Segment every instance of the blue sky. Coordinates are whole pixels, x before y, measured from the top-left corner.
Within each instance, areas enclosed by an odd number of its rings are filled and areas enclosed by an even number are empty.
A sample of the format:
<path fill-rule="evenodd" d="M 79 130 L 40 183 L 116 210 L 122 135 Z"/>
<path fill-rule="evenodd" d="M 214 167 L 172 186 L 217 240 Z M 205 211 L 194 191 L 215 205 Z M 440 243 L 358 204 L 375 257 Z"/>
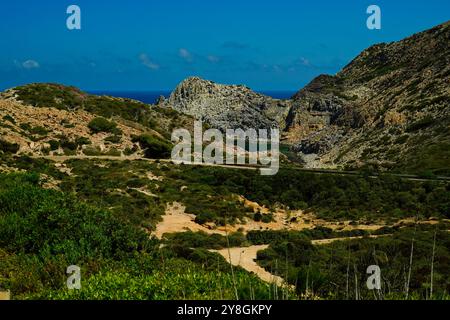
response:
<path fill-rule="evenodd" d="M 244 84 L 258 90 L 297 90 L 321 73 L 336 73 L 362 50 L 375 43 L 399 40 L 414 33 L 425 30 L 450 19 L 450 0 L 409 1 L 405 0 L 369 1 L 359 0 L 331 1 L 276 0 L 229 0 L 225 1 L 185 0 L 88 0 L 4 1 L 0 4 L 0 89 L 32 82 L 55 82 L 77 86 L 85 90 L 159 90 L 172 89 L 186 77 L 195 75 L 221 83 Z M 366 8 L 372 4 L 380 5 L 382 12 L 382 30 L 369 30 L 366 26 Z M 66 26 L 66 8 L 74 3 L 81 8 L 82 29 L 69 31 Z"/>

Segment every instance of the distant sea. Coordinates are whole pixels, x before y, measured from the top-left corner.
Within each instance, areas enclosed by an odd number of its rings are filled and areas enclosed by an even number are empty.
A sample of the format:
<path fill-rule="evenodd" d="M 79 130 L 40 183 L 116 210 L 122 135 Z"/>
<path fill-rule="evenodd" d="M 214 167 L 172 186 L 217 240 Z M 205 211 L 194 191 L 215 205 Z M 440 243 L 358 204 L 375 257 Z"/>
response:
<path fill-rule="evenodd" d="M 156 103 L 157 99 L 161 96 L 168 98 L 172 91 L 89 91 L 89 93 L 97 95 L 106 95 L 115 97 L 128 98 L 140 101 L 145 103 L 152 104 Z M 288 99 L 292 97 L 297 91 L 259 91 L 259 93 L 269 96 L 276 99 Z"/>

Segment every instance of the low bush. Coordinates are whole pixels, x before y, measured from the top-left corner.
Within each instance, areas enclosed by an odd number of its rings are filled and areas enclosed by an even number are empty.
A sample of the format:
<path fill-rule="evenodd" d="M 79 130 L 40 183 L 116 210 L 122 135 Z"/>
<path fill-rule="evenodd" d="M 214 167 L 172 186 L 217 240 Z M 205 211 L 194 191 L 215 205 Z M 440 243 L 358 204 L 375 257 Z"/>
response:
<path fill-rule="evenodd" d="M 11 143 L 2 139 L 0 139 L 0 151 L 2 151 L 5 153 L 10 153 L 14 154 L 18 152 L 20 148 L 20 146 L 19 145 L 15 143 Z"/>
<path fill-rule="evenodd" d="M 88 123 L 88 128 L 94 133 L 105 132 L 110 133 L 114 133 L 118 130 L 117 128 L 117 124 L 102 117 L 97 117 L 93 119 Z"/>
<path fill-rule="evenodd" d="M 136 142 L 140 144 L 142 149 L 144 149 L 145 157 L 148 158 L 158 158 L 165 159 L 170 158 L 172 148 L 172 144 L 168 141 L 158 137 L 146 134 L 134 137 L 133 138 L 133 142 Z"/>
<path fill-rule="evenodd" d="M 425 117 L 415 122 L 414 122 L 407 126 L 406 131 L 409 132 L 413 132 L 418 131 L 422 129 L 424 129 L 433 125 L 436 123 L 436 120 L 432 118 L 434 117 L 429 116 L 425 116 Z"/>

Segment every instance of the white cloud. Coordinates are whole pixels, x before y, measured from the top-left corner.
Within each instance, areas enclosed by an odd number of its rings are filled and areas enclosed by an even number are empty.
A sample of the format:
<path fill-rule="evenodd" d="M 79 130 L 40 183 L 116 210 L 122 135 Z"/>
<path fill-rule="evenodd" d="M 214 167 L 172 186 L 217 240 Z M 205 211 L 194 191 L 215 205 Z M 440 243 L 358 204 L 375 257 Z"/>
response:
<path fill-rule="evenodd" d="M 303 57 L 300 57 L 298 61 L 299 64 L 303 66 L 311 66 L 311 64 L 309 60 Z"/>
<path fill-rule="evenodd" d="M 188 62 L 192 62 L 193 58 L 192 54 L 186 49 L 185 48 L 181 48 L 180 50 L 179 48 L 179 56 Z"/>
<path fill-rule="evenodd" d="M 276 73 L 280 73 L 284 71 L 283 70 L 279 65 L 275 65 L 274 64 L 273 69 Z"/>
<path fill-rule="evenodd" d="M 33 60 L 25 60 L 21 65 L 23 68 L 28 69 L 36 69 L 40 67 L 40 65 L 37 61 Z"/>
<path fill-rule="evenodd" d="M 151 61 L 147 54 L 143 53 L 141 54 L 140 54 L 139 58 L 142 64 L 152 70 L 158 70 L 160 67 L 161 66 Z"/>
<path fill-rule="evenodd" d="M 216 56 L 210 55 L 208 56 L 207 57 L 208 61 L 212 63 L 216 63 L 220 61 L 220 58 Z"/>

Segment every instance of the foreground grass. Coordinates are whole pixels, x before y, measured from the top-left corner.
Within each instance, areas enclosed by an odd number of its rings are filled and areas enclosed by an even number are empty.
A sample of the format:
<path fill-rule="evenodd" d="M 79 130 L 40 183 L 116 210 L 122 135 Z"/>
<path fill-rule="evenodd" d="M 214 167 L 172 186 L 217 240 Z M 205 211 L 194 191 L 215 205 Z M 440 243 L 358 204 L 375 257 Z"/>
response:
<path fill-rule="evenodd" d="M 131 223 L 117 218 L 114 214 L 104 209 L 98 209 L 80 201 L 74 197 L 57 191 L 42 189 L 39 176 L 35 174 L 0 174 L 0 288 L 11 290 L 13 297 L 21 299 L 201 299 L 267 299 L 274 298 L 274 289 L 253 275 L 238 269 L 232 272 L 230 267 L 220 256 L 204 251 L 178 247 L 159 249 L 159 241 L 149 238 L 145 232 Z M 70 293 L 66 288 L 66 267 L 75 264 L 82 268 L 83 286 L 82 290 Z M 285 297 L 292 295 L 286 293 Z"/>

